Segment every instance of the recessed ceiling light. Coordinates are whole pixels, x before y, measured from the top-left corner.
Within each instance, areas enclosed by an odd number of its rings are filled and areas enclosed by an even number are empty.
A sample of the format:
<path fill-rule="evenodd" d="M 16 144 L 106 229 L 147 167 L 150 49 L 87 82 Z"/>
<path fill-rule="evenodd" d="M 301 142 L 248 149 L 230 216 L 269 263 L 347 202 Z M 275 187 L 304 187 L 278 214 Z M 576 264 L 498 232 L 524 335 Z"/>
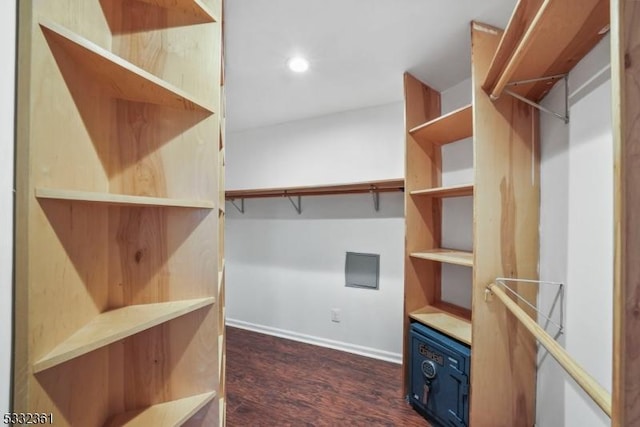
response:
<path fill-rule="evenodd" d="M 309 67 L 309 61 L 303 57 L 298 56 L 290 58 L 287 62 L 287 65 L 290 70 L 297 73 L 302 73 L 307 71 Z"/>

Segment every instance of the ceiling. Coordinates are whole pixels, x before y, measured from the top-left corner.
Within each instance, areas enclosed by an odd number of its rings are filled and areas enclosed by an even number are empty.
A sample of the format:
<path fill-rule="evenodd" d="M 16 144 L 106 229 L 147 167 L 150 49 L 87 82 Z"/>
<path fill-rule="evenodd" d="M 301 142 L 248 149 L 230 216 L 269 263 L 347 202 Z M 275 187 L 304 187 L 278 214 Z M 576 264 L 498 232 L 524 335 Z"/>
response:
<path fill-rule="evenodd" d="M 515 5 L 516 0 L 231 0 L 225 2 L 225 75 L 227 131 L 236 131 L 402 100 L 402 73 L 408 71 L 438 90 L 444 90 L 470 77 L 470 21 L 475 20 L 504 28 Z M 303 74 L 294 74 L 286 68 L 286 60 L 295 55 L 303 55 L 311 62 L 309 71 Z"/>

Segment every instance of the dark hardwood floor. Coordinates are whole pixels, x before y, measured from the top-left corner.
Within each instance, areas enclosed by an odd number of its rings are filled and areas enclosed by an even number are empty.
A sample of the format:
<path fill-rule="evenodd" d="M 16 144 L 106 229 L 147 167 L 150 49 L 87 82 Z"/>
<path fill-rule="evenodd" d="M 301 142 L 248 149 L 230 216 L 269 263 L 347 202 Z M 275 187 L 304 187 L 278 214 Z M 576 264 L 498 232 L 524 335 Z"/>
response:
<path fill-rule="evenodd" d="M 226 361 L 227 423 L 228 427 L 261 426 L 427 426 L 430 425 L 400 397 L 401 379 L 401 366 L 394 364 L 351 354 L 234 328 L 227 327 L 226 350 Z"/>

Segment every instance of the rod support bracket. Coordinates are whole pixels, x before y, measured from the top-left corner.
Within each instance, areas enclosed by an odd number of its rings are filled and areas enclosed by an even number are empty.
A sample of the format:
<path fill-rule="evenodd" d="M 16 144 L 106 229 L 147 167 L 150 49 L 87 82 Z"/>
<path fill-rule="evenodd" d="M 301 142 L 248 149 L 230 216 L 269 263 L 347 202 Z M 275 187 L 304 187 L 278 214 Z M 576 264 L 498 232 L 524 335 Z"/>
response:
<path fill-rule="evenodd" d="M 242 198 L 240 200 L 240 206 L 237 205 L 235 201 L 237 199 L 229 199 L 229 200 L 234 207 L 242 214 L 246 213 L 245 212 L 245 200 L 246 199 Z"/>
<path fill-rule="evenodd" d="M 288 193 L 285 189 L 284 194 L 284 196 L 288 198 L 291 203 L 298 214 L 299 216 L 302 212 L 301 199 L 300 195 L 297 196 L 297 205 L 296 203 Z"/>
<path fill-rule="evenodd" d="M 506 88 L 505 88 L 503 92 L 543 112 L 551 115 L 561 120 L 567 125 L 569 122 L 569 95 L 568 74 L 560 74 L 562 75 L 557 75 L 525 80 L 508 83 L 507 87 L 533 83 L 541 81 L 556 80 L 562 79 L 564 82 L 564 113 L 562 114 L 549 109 L 514 92 Z M 491 99 L 495 101 L 494 97 L 491 95 Z"/>
<path fill-rule="evenodd" d="M 376 186 L 371 184 L 370 188 L 370 192 L 372 195 L 374 207 L 375 211 L 378 212 L 380 204 L 379 205 L 380 197 L 379 192 Z"/>

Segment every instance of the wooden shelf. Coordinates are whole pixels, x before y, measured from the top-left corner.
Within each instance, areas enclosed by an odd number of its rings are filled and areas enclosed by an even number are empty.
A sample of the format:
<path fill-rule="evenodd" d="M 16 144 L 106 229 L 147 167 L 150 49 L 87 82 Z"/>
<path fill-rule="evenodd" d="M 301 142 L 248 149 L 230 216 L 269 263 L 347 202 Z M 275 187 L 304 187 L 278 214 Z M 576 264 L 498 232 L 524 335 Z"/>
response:
<path fill-rule="evenodd" d="M 276 188 L 236 190 L 226 191 L 225 199 L 246 198 L 275 197 L 279 197 L 287 195 L 294 196 L 306 196 L 327 195 L 348 194 L 367 193 L 371 191 L 373 186 L 377 192 L 381 192 L 404 191 L 404 179 L 371 181 L 355 183 L 323 186 L 288 187 Z"/>
<path fill-rule="evenodd" d="M 164 8 L 169 9 L 174 9 L 184 11 L 192 15 L 196 18 L 198 23 L 204 23 L 219 22 L 219 20 L 211 10 L 200 0 L 138 0 L 140 1 Z"/>
<path fill-rule="evenodd" d="M 465 185 L 460 185 L 445 187 L 440 187 L 421 190 L 410 191 L 411 195 L 443 198 L 454 197 L 458 197 L 469 196 L 473 195 L 474 188 L 474 184 L 463 184 Z"/>
<path fill-rule="evenodd" d="M 216 392 L 210 392 L 176 400 L 157 404 L 143 409 L 130 411 L 118 415 L 111 420 L 105 427 L 145 427 L 149 426 L 160 427 L 174 427 L 181 426 L 201 409 L 215 398 Z"/>
<path fill-rule="evenodd" d="M 499 97 L 506 85 L 511 82 L 568 73 L 599 41 L 606 33 L 609 23 L 609 0 L 559 1 L 541 1 L 519 0 L 501 40 L 483 84 L 483 89 L 495 97 Z M 554 81 L 545 81 L 511 88 L 513 91 L 534 101 L 540 101 L 552 87 Z"/>
<path fill-rule="evenodd" d="M 430 306 L 426 306 L 418 310 L 409 313 L 409 317 L 442 333 L 466 344 L 471 346 L 472 342 L 472 329 L 470 319 L 465 318 L 450 312 L 443 310 L 442 307 Z"/>
<path fill-rule="evenodd" d="M 437 248 L 439 249 L 435 249 L 419 252 L 415 252 L 410 254 L 411 257 L 445 263 L 453 264 L 470 267 L 473 267 L 473 253 L 471 252 Z"/>
<path fill-rule="evenodd" d="M 214 109 L 199 102 L 179 88 L 136 66 L 92 42 L 55 23 L 49 22 L 40 22 L 40 26 L 47 39 L 63 50 L 79 66 L 91 74 L 92 79 L 111 92 L 117 98 L 131 101 L 155 104 L 187 110 L 202 111 L 213 115 Z M 60 61 L 65 59 L 56 57 Z"/>
<path fill-rule="evenodd" d="M 78 331 L 72 335 L 33 365 L 33 369 L 35 373 L 48 369 L 107 345 L 145 330 L 215 303 L 215 298 L 209 297 L 206 298 L 149 304 L 133 305 L 105 312 L 99 315 Z"/>
<path fill-rule="evenodd" d="M 425 123 L 410 130 L 409 132 L 417 141 L 437 145 L 442 145 L 458 141 L 462 139 L 473 136 L 472 110 L 472 106 L 468 105 L 452 112 Z"/>
<path fill-rule="evenodd" d="M 43 188 L 36 188 L 35 195 L 38 199 L 45 199 L 64 200 L 91 203 L 98 203 L 112 205 L 135 206 L 195 208 L 193 209 L 215 209 L 215 203 L 208 201 L 203 201 L 163 198 L 156 197 L 138 196 L 72 190 Z"/>

